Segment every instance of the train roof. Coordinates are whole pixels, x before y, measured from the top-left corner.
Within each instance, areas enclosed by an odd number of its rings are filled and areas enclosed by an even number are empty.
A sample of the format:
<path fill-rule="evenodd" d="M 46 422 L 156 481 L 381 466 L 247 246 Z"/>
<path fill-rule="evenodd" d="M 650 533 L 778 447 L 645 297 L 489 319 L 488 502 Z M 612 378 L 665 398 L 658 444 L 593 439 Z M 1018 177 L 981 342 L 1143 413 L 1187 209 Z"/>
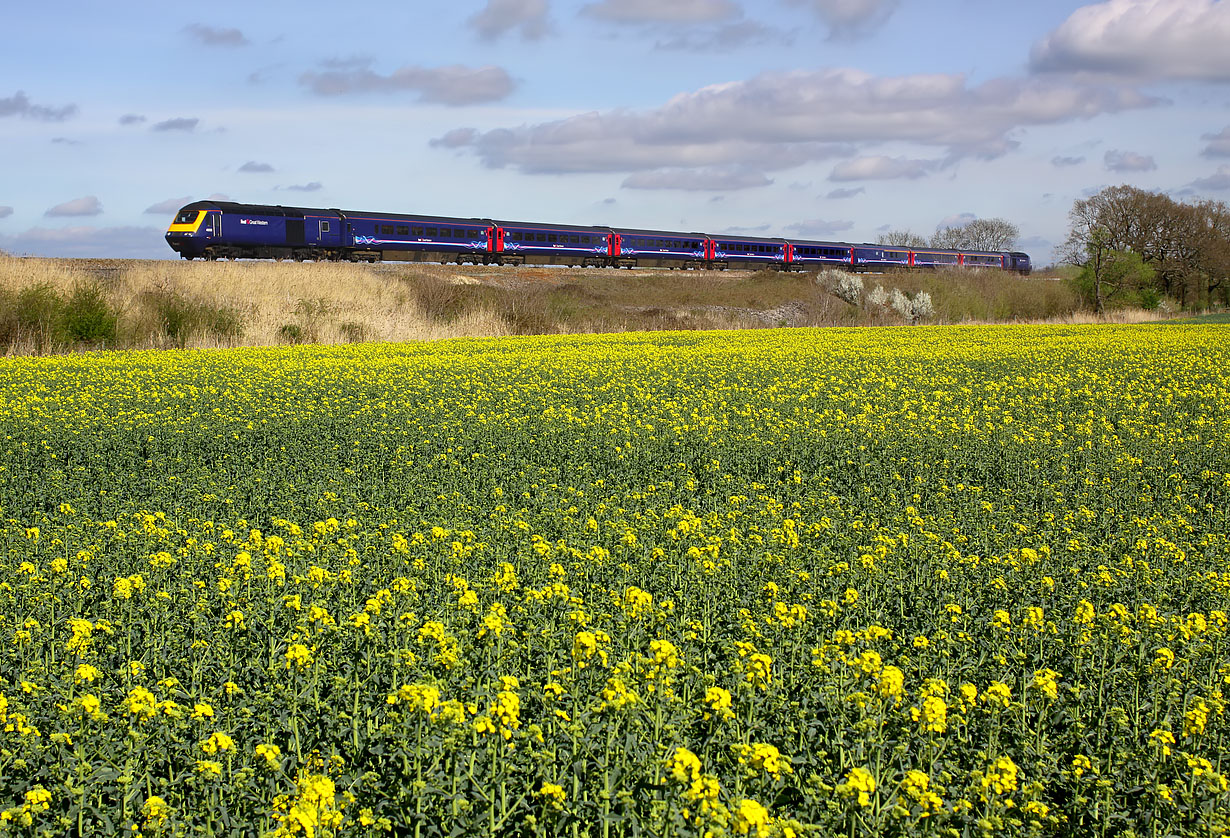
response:
<path fill-rule="evenodd" d="M 707 238 L 708 234 L 701 232 L 668 231 L 660 230 L 613 227 L 613 232 L 623 235 L 629 234 L 634 235 L 676 238 Z"/>
<path fill-rule="evenodd" d="M 790 241 L 794 241 L 781 236 L 775 237 L 752 236 L 736 234 L 705 234 L 711 239 L 716 241 L 721 240 L 727 240 L 745 242 L 751 242 L 781 244 Z"/>
<path fill-rule="evenodd" d="M 612 228 L 605 226 L 589 226 L 534 222 L 493 220 L 493 223 L 503 228 L 529 228 L 547 230 L 563 230 L 590 233 L 598 232 L 603 233 L 612 233 Z"/>

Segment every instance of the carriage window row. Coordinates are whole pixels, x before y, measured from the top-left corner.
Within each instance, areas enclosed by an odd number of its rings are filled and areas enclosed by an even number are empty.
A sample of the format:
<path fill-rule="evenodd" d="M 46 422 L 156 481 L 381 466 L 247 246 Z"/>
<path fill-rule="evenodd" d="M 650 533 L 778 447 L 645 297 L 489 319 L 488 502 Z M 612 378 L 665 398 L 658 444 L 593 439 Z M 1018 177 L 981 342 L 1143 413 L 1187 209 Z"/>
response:
<path fill-rule="evenodd" d="M 602 236 L 558 234 L 554 233 L 538 233 L 514 231 L 508 231 L 507 240 L 515 242 L 531 242 L 584 244 L 588 245 L 603 242 Z"/>
<path fill-rule="evenodd" d="M 401 225 L 376 225 L 378 233 L 382 235 L 412 236 L 417 237 L 466 239 L 476 236 L 484 236 L 486 231 L 469 228 L 445 228 Z"/>

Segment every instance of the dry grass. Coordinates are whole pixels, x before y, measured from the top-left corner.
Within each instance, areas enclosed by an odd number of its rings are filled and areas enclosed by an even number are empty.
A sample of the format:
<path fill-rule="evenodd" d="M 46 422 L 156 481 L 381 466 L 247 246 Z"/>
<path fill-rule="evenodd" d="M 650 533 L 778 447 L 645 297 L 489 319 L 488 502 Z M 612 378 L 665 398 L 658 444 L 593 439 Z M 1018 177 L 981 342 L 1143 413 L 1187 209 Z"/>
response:
<path fill-rule="evenodd" d="M 372 265 L 253 262 L 199 262 L 36 259 L 0 256 L 0 292 L 11 299 L 22 290 L 40 285 L 66 297 L 84 283 L 98 285 L 120 322 L 120 346 L 138 348 L 181 346 L 265 345 L 292 342 L 408 341 L 519 334 L 900 324 L 904 318 L 885 306 L 847 304 L 834 293 L 835 275 L 737 272 L 469 267 L 397 263 Z M 936 312 L 928 322 L 1100 322 L 1080 302 L 1067 283 L 1044 279 L 1024 279 L 993 270 L 938 273 L 906 273 L 863 276 L 864 288 L 899 289 L 912 297 L 924 291 L 931 295 Z M 168 322 L 168 300 L 190 307 L 198 319 L 176 329 Z M 1140 322 L 1166 316 L 1133 309 L 1112 314 L 1112 322 Z M 10 341 L 9 352 L 38 351 L 36 343 L 26 338 Z"/>

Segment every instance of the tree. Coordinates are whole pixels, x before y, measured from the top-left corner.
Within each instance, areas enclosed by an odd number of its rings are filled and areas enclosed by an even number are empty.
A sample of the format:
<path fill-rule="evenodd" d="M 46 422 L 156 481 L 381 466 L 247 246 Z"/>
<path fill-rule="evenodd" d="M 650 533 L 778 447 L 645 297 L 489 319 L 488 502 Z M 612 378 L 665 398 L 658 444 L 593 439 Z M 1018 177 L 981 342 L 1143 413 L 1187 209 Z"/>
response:
<path fill-rule="evenodd" d="M 1126 184 L 1107 188 L 1089 198 L 1076 201 L 1069 215 L 1071 231 L 1063 247 L 1064 261 L 1083 267 L 1102 250 L 1136 253 L 1153 272 L 1151 282 L 1157 294 L 1178 299 L 1182 305 L 1211 299 L 1216 291 L 1225 287 L 1226 278 L 1230 273 L 1230 209 L 1222 202 L 1205 201 L 1190 204 L 1177 201 L 1164 194 L 1149 192 Z M 1095 233 L 1101 238 L 1093 242 Z"/>
<path fill-rule="evenodd" d="M 1016 225 L 1002 218 L 989 218 L 987 219 L 976 219 L 964 225 L 946 227 L 937 231 L 931 242 L 931 246 L 942 249 L 995 251 L 1005 251 L 1012 250 L 1020 236 L 1020 230 Z"/>
<path fill-rule="evenodd" d="M 879 235 L 876 240 L 876 244 L 895 246 L 901 246 L 913 248 L 922 248 L 928 246 L 927 239 L 908 230 L 894 230 Z"/>
<path fill-rule="evenodd" d="M 1138 290 L 1151 287 L 1155 271 L 1146 264 L 1140 254 L 1133 251 L 1113 249 L 1110 245 L 1111 235 L 1107 229 L 1099 227 L 1091 230 L 1087 244 L 1087 257 L 1077 283 L 1087 295 L 1092 295 L 1098 315 L 1105 315 L 1107 301 L 1125 290 Z"/>

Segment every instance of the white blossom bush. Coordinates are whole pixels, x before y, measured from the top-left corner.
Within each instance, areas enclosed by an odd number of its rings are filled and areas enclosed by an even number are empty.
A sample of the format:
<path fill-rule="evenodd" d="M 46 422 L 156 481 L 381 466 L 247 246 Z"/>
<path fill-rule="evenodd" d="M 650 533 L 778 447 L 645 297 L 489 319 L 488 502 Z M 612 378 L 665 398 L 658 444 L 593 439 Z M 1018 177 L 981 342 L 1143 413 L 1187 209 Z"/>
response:
<path fill-rule="evenodd" d="M 861 304 L 864 287 L 862 279 L 859 275 L 843 273 L 837 281 L 836 292 L 841 299 L 850 304 L 857 306 Z"/>

